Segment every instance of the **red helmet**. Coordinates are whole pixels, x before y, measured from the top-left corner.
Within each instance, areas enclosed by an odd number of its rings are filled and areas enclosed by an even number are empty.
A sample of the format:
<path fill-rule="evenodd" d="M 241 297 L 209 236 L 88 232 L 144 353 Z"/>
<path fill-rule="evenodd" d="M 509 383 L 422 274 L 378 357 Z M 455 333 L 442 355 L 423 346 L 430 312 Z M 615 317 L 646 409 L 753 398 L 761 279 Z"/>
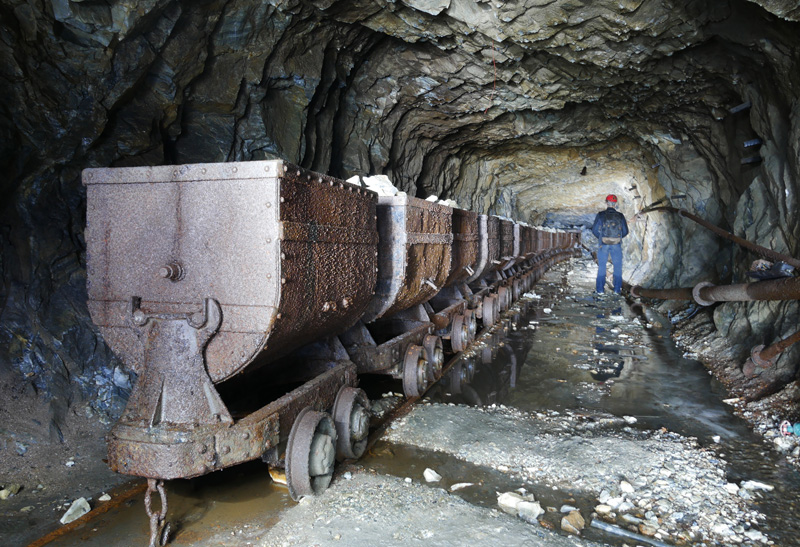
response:
<path fill-rule="evenodd" d="M 616 195 L 610 194 L 606 197 L 606 201 L 614 202 L 615 203 L 618 201 Z"/>

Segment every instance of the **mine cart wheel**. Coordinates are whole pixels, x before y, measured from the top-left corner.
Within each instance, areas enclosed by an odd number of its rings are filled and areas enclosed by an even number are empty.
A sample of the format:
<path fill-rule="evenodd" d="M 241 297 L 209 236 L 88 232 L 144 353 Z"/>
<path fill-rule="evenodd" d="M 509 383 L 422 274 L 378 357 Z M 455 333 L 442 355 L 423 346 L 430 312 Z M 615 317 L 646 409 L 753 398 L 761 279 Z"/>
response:
<path fill-rule="evenodd" d="M 474 310 L 465 310 L 464 314 L 465 320 L 466 325 L 467 323 L 468 339 L 470 343 L 476 338 L 477 330 L 477 323 L 476 314 Z"/>
<path fill-rule="evenodd" d="M 451 327 L 451 333 L 450 335 L 451 345 L 454 352 L 462 352 L 467 346 L 469 342 L 469 338 L 468 325 L 467 325 L 463 314 L 457 314 L 453 319 Z"/>
<path fill-rule="evenodd" d="M 501 312 L 506 311 L 509 307 L 509 290 L 505 287 L 500 287 L 498 290 L 498 294 L 499 308 Z"/>
<path fill-rule="evenodd" d="M 476 365 L 474 357 L 470 357 L 462 361 L 462 372 L 465 383 L 471 383 L 474 377 L 475 373 Z"/>
<path fill-rule="evenodd" d="M 427 357 L 428 365 L 428 378 L 429 382 L 433 382 L 437 380 L 441 377 L 444 360 L 443 344 L 440 337 L 433 335 L 426 335 L 423 341 L 423 345 Z"/>
<path fill-rule="evenodd" d="M 403 385 L 405 397 L 418 397 L 424 392 L 428 385 L 428 363 L 423 346 L 411 345 L 406 352 L 403 368 Z"/>
<path fill-rule="evenodd" d="M 337 460 L 341 461 L 345 459 L 358 459 L 363 454 L 367 444 L 369 429 L 369 399 L 363 390 L 345 385 L 338 392 L 333 408 L 333 417 L 336 427 L 337 435 L 336 454 Z"/>
<path fill-rule="evenodd" d="M 463 366 L 463 362 L 457 362 L 450 370 L 448 374 L 448 389 L 451 394 L 460 394 L 462 391 L 462 385 L 465 383 Z"/>
<path fill-rule="evenodd" d="M 483 364 L 490 364 L 494 358 L 493 345 L 489 344 L 491 345 L 484 346 L 481 352 L 481 360 Z"/>
<path fill-rule="evenodd" d="M 317 495 L 326 489 L 331 482 L 335 461 L 337 435 L 334 421 L 330 415 L 307 407 L 301 411 L 295 420 L 288 438 L 286 462 L 286 475 L 289 492 L 293 500 L 297 501 L 304 496 Z"/>
<path fill-rule="evenodd" d="M 497 300 L 495 296 L 491 295 L 487 295 L 483 298 L 482 313 L 482 320 L 484 327 L 488 327 L 494 324 L 497 319 Z"/>

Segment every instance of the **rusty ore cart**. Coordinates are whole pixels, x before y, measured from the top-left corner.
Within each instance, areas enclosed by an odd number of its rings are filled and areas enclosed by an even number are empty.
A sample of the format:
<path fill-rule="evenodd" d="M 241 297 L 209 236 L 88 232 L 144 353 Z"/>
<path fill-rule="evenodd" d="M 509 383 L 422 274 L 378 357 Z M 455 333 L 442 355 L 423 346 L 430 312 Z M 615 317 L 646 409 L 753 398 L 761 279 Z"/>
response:
<path fill-rule="evenodd" d="M 278 458 L 278 447 L 287 442 L 286 469 L 289 491 L 295 499 L 322 490 L 331 479 L 334 457 L 358 457 L 366 441 L 369 402 L 357 385 L 356 364 L 346 360 L 332 362 L 328 370 L 243 418 L 234 418 L 214 385 L 255 367 L 268 367 L 274 359 L 322 336 L 342 332 L 362 317 L 372 301 L 377 273 L 377 197 L 374 192 L 279 161 L 256 162 L 84 170 L 82 179 L 87 188 L 87 231 L 88 306 L 92 317 L 112 350 L 139 375 L 125 412 L 108 436 L 109 465 L 117 472 L 150 478 L 146 506 L 151 518 L 151 544 L 164 535 L 166 500 L 160 480 L 196 476 L 260 457 Z M 150 496 L 159 491 L 164 507 L 160 513 L 150 510 Z"/>

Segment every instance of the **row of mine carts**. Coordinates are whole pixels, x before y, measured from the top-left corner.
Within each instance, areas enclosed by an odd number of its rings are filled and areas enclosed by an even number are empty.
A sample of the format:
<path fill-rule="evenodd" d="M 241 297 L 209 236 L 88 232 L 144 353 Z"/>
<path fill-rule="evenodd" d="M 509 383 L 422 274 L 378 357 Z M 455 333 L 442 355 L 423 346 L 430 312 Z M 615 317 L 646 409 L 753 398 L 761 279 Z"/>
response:
<path fill-rule="evenodd" d="M 320 491 L 330 480 L 335 458 L 358 458 L 365 447 L 369 423 L 369 400 L 357 386 L 359 374 L 385 374 L 401 380 L 406 396 L 419 396 L 441 376 L 445 355 L 465 351 L 480 329 L 490 327 L 552 264 L 579 253 L 579 233 L 547 231 L 405 195 L 381 196 L 365 188 L 275 160 L 231 163 L 84 170 L 83 181 L 87 188 L 87 229 L 88 306 L 108 345 L 138 376 L 126 410 L 109 435 L 109 463 L 115 471 L 155 479 L 189 478 L 261 457 L 275 466 L 285 462 L 289 490 L 294 499 Z"/>

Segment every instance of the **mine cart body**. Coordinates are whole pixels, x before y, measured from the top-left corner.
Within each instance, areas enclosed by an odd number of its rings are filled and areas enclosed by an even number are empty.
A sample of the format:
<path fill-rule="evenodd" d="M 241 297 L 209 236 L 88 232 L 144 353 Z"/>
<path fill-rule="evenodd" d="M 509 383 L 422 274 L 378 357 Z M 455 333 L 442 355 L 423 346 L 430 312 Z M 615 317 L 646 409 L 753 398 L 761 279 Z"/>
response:
<path fill-rule="evenodd" d="M 348 360 L 333 360 L 323 372 L 263 407 L 236 420 L 214 384 L 274 360 L 303 344 L 343 331 L 360 318 L 372 297 L 377 274 L 376 193 L 278 161 L 84 170 L 83 179 L 87 187 L 87 255 L 89 311 L 111 348 L 139 375 L 123 414 L 108 435 L 109 466 L 117 472 L 155 479 L 187 478 L 274 453 L 289 436 L 293 422 L 307 409 L 321 411 L 331 408 L 341 391 L 357 385 L 356 366 Z"/>
<path fill-rule="evenodd" d="M 375 294 L 363 318 L 365 324 L 425 302 L 439 292 L 449 275 L 451 262 L 452 228 L 452 208 L 410 196 L 379 196 L 377 211 L 379 231 L 378 267 L 379 271 Z"/>
<path fill-rule="evenodd" d="M 474 274 L 467 278 L 467 283 L 471 283 L 476 282 L 493 272 L 497 270 L 500 264 L 500 241 L 499 237 L 500 221 L 498 217 L 487 215 L 479 215 L 478 220 L 479 245 L 478 252 L 478 259 Z"/>
<path fill-rule="evenodd" d="M 479 214 L 461 209 L 454 208 L 452 215 L 452 230 L 453 234 L 452 253 L 450 272 L 443 286 L 447 287 L 462 282 L 475 273 L 478 265 L 479 245 Z"/>
<path fill-rule="evenodd" d="M 518 233 L 516 229 L 517 225 L 512 221 L 500 218 L 500 259 L 501 263 L 500 270 L 507 270 L 514 264 L 519 253 L 519 238 L 514 236 Z"/>
<path fill-rule="evenodd" d="M 521 248 L 520 252 L 525 259 L 529 259 L 533 257 L 536 251 L 535 246 L 535 231 L 531 226 L 521 225 Z"/>
<path fill-rule="evenodd" d="M 143 351 L 138 330 L 131 322 L 132 313 L 192 313 L 200 311 L 206 298 L 217 300 L 223 313 L 220 327 L 205 351 L 209 377 L 216 383 L 235 375 L 250 365 L 279 356 L 304 343 L 346 329 L 360 318 L 371 298 L 376 278 L 377 255 L 376 195 L 370 191 L 277 161 L 251 162 L 84 170 L 83 180 L 87 187 L 87 255 L 89 311 L 110 347 L 127 364 L 141 374 Z"/>

